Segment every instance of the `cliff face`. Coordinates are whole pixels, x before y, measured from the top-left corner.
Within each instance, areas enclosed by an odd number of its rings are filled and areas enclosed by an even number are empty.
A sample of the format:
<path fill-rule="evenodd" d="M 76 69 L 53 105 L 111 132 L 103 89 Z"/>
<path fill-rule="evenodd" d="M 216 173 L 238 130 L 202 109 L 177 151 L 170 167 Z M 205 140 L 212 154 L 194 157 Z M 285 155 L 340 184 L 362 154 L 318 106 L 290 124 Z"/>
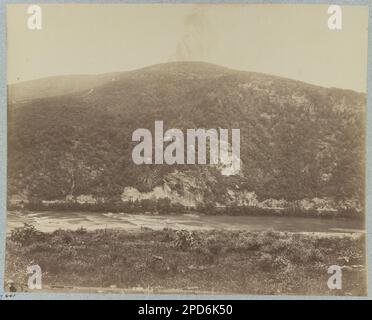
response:
<path fill-rule="evenodd" d="M 77 78 L 80 87 L 69 86 L 66 77 L 28 83 L 9 88 L 8 175 L 9 196 L 25 195 L 30 199 L 53 200 L 90 195 L 94 198 L 119 199 L 158 197 L 167 197 L 172 201 L 191 207 L 200 203 L 258 205 L 275 201 L 290 203 L 330 199 L 336 203 L 357 202 L 363 200 L 364 117 L 365 95 L 347 90 L 329 89 L 274 76 L 233 70 L 205 63 L 187 62 L 157 65 L 135 71 Z M 242 167 L 239 175 L 224 176 L 220 167 L 204 165 L 135 165 L 132 160 L 132 132 L 139 128 L 153 129 L 155 120 L 162 120 L 166 129 L 220 128 L 241 130 L 241 153 Z"/>

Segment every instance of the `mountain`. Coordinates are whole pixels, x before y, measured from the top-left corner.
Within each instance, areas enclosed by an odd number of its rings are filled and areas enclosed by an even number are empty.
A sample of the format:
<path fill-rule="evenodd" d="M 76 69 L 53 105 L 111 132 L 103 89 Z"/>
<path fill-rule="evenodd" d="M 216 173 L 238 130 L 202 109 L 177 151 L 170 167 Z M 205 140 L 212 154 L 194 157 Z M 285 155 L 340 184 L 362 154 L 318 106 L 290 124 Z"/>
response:
<path fill-rule="evenodd" d="M 164 196 L 181 203 L 232 203 L 241 194 L 256 195 L 261 202 L 267 199 L 283 199 L 287 201 L 320 198 L 362 201 L 364 186 L 364 119 L 366 100 L 365 94 L 333 88 L 325 88 L 271 75 L 234 70 L 202 62 L 177 62 L 156 65 L 133 71 L 91 76 L 67 76 L 44 79 L 9 86 L 8 125 L 8 195 L 22 195 L 30 199 L 51 200 L 88 195 L 109 200 L 128 197 L 128 191 L 140 195 Z M 133 131 L 138 128 L 153 129 L 155 120 L 163 120 L 165 129 L 174 128 L 186 129 L 199 128 L 240 128 L 242 170 L 238 176 L 223 176 L 218 168 L 206 165 L 135 165 L 130 157 L 135 144 L 131 141 Z"/>

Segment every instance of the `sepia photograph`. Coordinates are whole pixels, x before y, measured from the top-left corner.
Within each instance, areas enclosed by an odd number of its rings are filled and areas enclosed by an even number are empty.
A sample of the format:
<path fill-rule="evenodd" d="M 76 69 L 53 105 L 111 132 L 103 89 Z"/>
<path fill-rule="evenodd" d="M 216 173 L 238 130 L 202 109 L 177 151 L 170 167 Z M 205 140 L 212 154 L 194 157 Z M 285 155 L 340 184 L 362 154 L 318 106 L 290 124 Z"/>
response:
<path fill-rule="evenodd" d="M 366 236 L 366 136 L 369 5 L 323 4 L 134 3 L 38 4 L 6 4 L 6 36 L 7 140 L 4 293 L 73 293 L 139 295 L 278 296 L 342 296 L 364 297 L 368 296 Z"/>

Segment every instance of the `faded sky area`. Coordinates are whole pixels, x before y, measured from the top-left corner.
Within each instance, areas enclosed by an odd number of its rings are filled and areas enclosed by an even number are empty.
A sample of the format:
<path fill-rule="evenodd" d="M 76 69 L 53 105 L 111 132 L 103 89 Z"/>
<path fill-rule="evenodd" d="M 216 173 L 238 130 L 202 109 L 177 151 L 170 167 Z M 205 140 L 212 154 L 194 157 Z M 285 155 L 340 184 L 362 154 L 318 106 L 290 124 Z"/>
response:
<path fill-rule="evenodd" d="M 329 15 L 327 11 L 328 5 L 267 5 L 239 4 L 232 5 L 186 4 L 42 4 L 42 30 L 27 30 L 27 4 L 13 4 L 7 6 L 8 84 L 50 76 L 72 74 L 93 74 L 118 71 L 132 70 L 154 64 L 175 61 L 202 61 L 214 63 L 235 69 L 260 72 L 287 77 L 327 87 L 336 87 L 366 92 L 368 32 L 368 6 L 342 6 L 342 30 L 329 30 L 327 24 Z"/>

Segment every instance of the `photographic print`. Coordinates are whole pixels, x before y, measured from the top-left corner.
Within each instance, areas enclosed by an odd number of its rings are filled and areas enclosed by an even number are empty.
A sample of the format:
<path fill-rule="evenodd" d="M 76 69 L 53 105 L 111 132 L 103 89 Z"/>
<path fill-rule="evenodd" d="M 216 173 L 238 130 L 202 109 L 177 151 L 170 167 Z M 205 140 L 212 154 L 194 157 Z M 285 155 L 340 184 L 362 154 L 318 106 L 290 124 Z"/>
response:
<path fill-rule="evenodd" d="M 6 23 L 7 149 L 4 293 L 94 293 L 235 296 L 367 296 L 366 207 L 366 120 L 369 5 L 326 4 L 180 3 L 95 3 L 77 4 L 24 3 L 5 5 Z"/>

